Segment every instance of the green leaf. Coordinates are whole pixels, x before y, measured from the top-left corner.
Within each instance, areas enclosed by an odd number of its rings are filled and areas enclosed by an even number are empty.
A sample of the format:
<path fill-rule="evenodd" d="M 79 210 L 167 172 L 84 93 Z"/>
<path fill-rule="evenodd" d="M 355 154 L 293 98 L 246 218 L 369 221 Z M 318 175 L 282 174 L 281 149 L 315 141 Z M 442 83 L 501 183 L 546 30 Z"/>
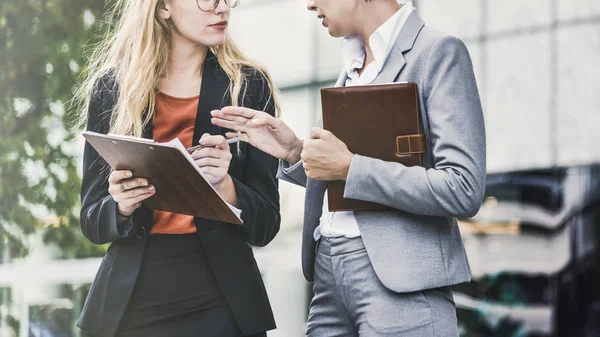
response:
<path fill-rule="evenodd" d="M 72 71 L 70 61 L 82 66 L 86 61 L 83 56 L 89 41 L 93 41 L 102 20 L 95 20 L 89 27 L 83 20 L 85 12 L 97 18 L 103 17 L 104 2 L 96 0 L 63 0 L 31 1 L 0 1 L 0 119 L 0 202 L 0 242 L 10 242 L 14 258 L 27 254 L 26 246 L 22 239 L 10 233 L 8 224 L 15 225 L 25 234 L 40 230 L 44 231 L 45 242 L 60 246 L 65 257 L 82 257 L 97 256 L 103 253 L 106 247 L 92 245 L 82 234 L 79 227 L 78 211 L 73 212 L 80 207 L 79 194 L 81 182 L 77 172 L 78 159 L 61 151 L 61 144 L 55 147 L 48 144 L 48 134 L 61 128 L 68 131 L 75 114 L 68 110 L 61 116 L 54 115 L 50 108 L 56 102 L 68 102 L 72 97 L 72 90 L 76 85 L 79 74 Z M 41 167 L 47 168 L 54 163 L 61 167 L 67 175 L 67 181 L 61 181 L 60 176 L 51 170 L 30 169 L 28 162 L 40 163 Z M 21 114 L 15 107 L 15 98 L 31 102 L 32 108 Z M 32 212 L 31 205 L 44 205 L 49 213 L 42 215 Z M 43 173 L 36 185 L 29 185 L 30 176 Z M 55 196 L 47 195 L 48 185 L 56 190 Z M 47 63 L 54 67 L 50 74 L 46 71 Z M 73 141 L 73 135 L 65 134 L 66 141 Z"/>

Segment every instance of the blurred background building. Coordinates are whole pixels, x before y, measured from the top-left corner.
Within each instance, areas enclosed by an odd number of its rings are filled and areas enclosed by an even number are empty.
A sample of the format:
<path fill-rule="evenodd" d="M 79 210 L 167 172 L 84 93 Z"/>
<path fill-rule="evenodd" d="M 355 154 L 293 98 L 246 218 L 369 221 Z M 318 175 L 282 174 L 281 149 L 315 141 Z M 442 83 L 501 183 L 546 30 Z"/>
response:
<path fill-rule="evenodd" d="M 462 336 L 540 336 L 581 337 L 599 336 L 600 308 L 599 246 L 600 238 L 600 171 L 595 163 L 600 163 L 600 13 L 600 0 L 455 0 L 420 0 L 412 2 L 429 25 L 458 36 L 467 44 L 473 62 L 484 109 L 487 132 L 489 179 L 485 205 L 475 218 L 461 220 L 461 229 L 475 276 L 473 282 L 456 287 L 455 293 Z M 80 167 L 82 140 L 66 138 L 64 113 L 70 90 L 49 99 L 56 88 L 53 79 L 61 74 L 71 86 L 82 62 L 79 45 L 88 40 L 102 13 L 101 1 L 50 0 L 46 3 L 23 5 L 0 3 L 0 51 L 0 96 L 6 96 L 0 132 L 9 134 L 15 141 L 0 146 L 1 181 L 0 226 L 0 336 L 84 336 L 73 324 L 100 261 L 98 251 L 78 243 L 76 219 L 67 220 L 79 213 L 55 207 L 42 211 L 35 209 L 42 199 L 23 193 L 8 194 L 2 187 L 11 181 L 8 174 L 19 160 L 22 176 L 41 167 L 57 177 L 52 188 L 43 187 L 36 193 L 55 195 L 61 196 L 59 185 L 75 180 L 70 190 L 79 188 L 72 169 L 63 158 L 35 158 L 46 150 L 36 148 L 31 132 L 20 138 L 14 131 L 20 120 L 40 108 L 43 141 L 58 143 L 56 151 L 75 157 L 73 167 Z M 320 113 L 320 88 L 333 85 L 342 67 L 339 42 L 329 36 L 314 13 L 306 11 L 306 0 L 244 0 L 231 16 L 231 34 L 244 51 L 267 66 L 283 95 L 283 118 L 300 135 L 307 136 Z M 312 288 L 303 278 L 300 265 L 300 247 L 304 190 L 284 182 L 280 185 L 283 223 L 279 236 L 267 247 L 255 252 L 269 292 L 279 328 L 268 335 L 272 337 L 302 337 Z M 42 33 L 46 18 L 57 18 L 49 23 L 57 42 L 40 49 L 17 39 L 19 32 Z M 35 208 L 31 219 L 14 217 L 7 198 L 19 198 L 19 204 Z M 18 93 L 41 78 L 46 79 L 40 98 L 24 98 Z M 11 64 L 21 59 L 39 63 L 35 71 L 21 69 L 11 76 Z M 80 21 L 82 33 L 62 26 L 64 20 Z M 23 190 L 32 189 L 45 179 L 28 177 Z M 29 19 L 24 26 L 11 19 L 17 10 Z M 31 59 L 26 52 L 12 53 L 18 43 L 33 56 L 41 49 L 42 56 Z M 76 202 L 68 199 L 69 208 L 77 208 Z M 11 145 L 23 150 L 12 151 Z"/>

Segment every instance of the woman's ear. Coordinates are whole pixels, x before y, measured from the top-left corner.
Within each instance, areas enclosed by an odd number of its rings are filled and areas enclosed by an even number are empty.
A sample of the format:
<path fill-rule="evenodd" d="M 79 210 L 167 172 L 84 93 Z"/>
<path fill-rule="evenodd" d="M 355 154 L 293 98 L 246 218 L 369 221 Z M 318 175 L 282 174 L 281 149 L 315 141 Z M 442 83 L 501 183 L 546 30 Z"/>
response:
<path fill-rule="evenodd" d="M 161 18 L 165 20 L 166 20 L 170 19 L 171 15 L 171 7 L 169 1 L 170 0 L 160 0 L 159 7 L 159 13 Z"/>

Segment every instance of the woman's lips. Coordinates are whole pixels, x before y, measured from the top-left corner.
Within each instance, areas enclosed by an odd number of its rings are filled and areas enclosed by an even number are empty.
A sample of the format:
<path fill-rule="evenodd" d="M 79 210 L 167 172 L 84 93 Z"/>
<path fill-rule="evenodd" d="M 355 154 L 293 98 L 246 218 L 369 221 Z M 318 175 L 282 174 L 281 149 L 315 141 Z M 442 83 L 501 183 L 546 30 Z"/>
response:
<path fill-rule="evenodd" d="M 222 21 L 215 24 L 209 26 L 219 30 L 224 30 L 226 29 L 228 25 L 227 21 Z"/>

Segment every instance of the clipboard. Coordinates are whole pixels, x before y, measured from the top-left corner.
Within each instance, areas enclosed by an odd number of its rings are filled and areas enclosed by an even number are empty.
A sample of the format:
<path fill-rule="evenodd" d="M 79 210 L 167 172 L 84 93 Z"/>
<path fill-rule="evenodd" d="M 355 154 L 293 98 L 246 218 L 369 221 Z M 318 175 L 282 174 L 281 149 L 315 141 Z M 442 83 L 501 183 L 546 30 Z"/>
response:
<path fill-rule="evenodd" d="M 82 133 L 86 140 L 114 170 L 131 170 L 134 177 L 146 178 L 156 189 L 156 193 L 142 202 L 150 209 L 182 214 L 234 224 L 243 224 L 240 214 L 220 196 L 195 163 L 192 157 L 178 138 L 166 143 L 160 143 L 150 139 L 135 137 L 86 131 Z"/>

